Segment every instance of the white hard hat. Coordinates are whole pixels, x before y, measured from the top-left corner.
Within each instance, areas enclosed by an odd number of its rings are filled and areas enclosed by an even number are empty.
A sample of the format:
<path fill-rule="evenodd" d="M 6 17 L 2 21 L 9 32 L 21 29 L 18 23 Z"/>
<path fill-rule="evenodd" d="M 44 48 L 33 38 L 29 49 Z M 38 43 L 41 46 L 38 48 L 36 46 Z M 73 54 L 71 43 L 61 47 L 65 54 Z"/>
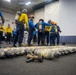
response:
<path fill-rule="evenodd" d="M 20 14 L 20 10 L 19 12 L 18 10 L 16 14 Z"/>
<path fill-rule="evenodd" d="M 22 12 L 23 13 L 27 13 L 27 9 L 23 9 Z"/>
<path fill-rule="evenodd" d="M 48 23 L 51 23 L 51 20 L 48 20 Z"/>

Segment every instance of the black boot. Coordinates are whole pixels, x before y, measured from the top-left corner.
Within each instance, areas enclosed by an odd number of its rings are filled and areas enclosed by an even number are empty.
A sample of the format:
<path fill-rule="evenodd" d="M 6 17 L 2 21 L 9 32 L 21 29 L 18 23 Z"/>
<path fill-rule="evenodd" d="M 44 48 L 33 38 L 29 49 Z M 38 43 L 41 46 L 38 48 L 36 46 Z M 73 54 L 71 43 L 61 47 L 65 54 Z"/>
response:
<path fill-rule="evenodd" d="M 19 47 L 22 47 L 22 44 L 19 44 Z"/>
<path fill-rule="evenodd" d="M 14 43 L 12 47 L 17 47 Z"/>

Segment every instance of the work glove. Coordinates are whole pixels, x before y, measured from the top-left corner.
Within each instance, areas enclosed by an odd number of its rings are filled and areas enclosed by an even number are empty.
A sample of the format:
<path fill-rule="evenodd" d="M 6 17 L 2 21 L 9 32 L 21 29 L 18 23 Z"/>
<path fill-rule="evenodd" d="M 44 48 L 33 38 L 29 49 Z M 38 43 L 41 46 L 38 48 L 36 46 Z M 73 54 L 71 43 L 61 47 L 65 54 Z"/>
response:
<path fill-rule="evenodd" d="M 35 28 L 35 31 L 37 31 L 39 30 Z"/>

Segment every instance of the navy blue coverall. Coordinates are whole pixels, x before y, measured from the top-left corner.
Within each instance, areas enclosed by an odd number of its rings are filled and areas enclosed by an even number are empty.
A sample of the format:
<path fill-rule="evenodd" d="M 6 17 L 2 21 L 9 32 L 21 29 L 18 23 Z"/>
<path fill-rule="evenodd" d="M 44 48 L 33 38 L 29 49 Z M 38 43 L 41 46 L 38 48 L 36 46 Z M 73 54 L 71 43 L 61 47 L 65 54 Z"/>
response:
<path fill-rule="evenodd" d="M 55 39 L 57 39 L 57 45 L 59 45 L 60 40 L 60 36 L 59 32 L 61 32 L 60 27 L 57 25 L 56 24 L 57 28 L 57 33 L 55 35 Z"/>
<path fill-rule="evenodd" d="M 31 41 L 33 37 L 33 33 L 35 30 L 35 25 L 34 25 L 32 20 L 30 18 L 29 23 L 29 29 L 28 34 L 29 32 L 28 37 L 28 46 L 32 45 L 31 44 Z"/>
<path fill-rule="evenodd" d="M 38 29 L 38 44 L 39 46 L 41 41 L 41 45 L 44 45 L 45 35 L 45 30 L 44 32 L 45 26 L 50 26 L 52 25 L 45 22 L 42 22 L 42 31 L 41 33 Z M 35 26 L 37 29 L 38 27 L 39 23 L 38 22 Z"/>
<path fill-rule="evenodd" d="M 50 32 L 50 47 L 51 45 L 55 46 L 55 32 L 54 25 L 52 25 L 52 28 Z"/>
<path fill-rule="evenodd" d="M 14 47 L 18 40 L 19 46 L 21 46 L 24 35 L 24 25 L 16 24 L 16 33 L 13 44 Z"/>
<path fill-rule="evenodd" d="M 4 18 L 0 10 L 0 16 L 2 21 L 2 25 L 5 21 Z"/>

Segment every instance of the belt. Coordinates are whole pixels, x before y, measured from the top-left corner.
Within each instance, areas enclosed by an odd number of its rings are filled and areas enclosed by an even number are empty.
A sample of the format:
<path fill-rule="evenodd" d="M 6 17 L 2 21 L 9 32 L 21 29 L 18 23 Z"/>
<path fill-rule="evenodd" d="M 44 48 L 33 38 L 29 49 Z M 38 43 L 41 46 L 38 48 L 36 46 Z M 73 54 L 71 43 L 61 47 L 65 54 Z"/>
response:
<path fill-rule="evenodd" d="M 56 33 L 54 32 L 49 32 L 52 33 Z"/>
<path fill-rule="evenodd" d="M 9 32 L 7 32 L 7 34 L 12 34 Z"/>
<path fill-rule="evenodd" d="M 24 25 L 24 22 L 20 21 L 18 21 L 18 24 L 23 25 Z"/>
<path fill-rule="evenodd" d="M 3 31 L 0 31 L 1 34 Z"/>

